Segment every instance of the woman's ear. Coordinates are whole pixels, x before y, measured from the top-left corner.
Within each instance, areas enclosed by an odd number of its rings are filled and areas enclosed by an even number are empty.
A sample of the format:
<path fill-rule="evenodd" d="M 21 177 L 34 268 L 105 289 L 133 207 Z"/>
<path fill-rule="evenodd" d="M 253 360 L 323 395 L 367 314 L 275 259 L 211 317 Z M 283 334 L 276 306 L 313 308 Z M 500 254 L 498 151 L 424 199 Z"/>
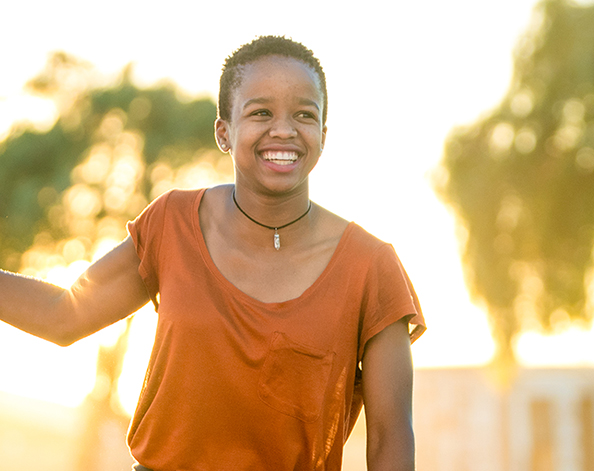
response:
<path fill-rule="evenodd" d="M 215 122 L 214 126 L 215 128 L 215 137 L 217 144 L 221 151 L 225 153 L 230 150 L 229 135 L 229 127 L 228 122 L 219 118 Z"/>
<path fill-rule="evenodd" d="M 322 151 L 325 145 L 326 135 L 327 131 L 327 127 L 325 124 L 322 129 L 321 143 L 321 147 L 320 151 Z"/>

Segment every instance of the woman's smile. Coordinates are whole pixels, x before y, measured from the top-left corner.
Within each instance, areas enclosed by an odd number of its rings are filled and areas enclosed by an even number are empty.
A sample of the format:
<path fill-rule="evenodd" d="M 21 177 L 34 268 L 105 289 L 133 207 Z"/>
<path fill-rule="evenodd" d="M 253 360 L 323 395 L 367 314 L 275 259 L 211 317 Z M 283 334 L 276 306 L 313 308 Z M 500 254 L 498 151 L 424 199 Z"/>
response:
<path fill-rule="evenodd" d="M 295 162 L 298 158 L 298 154 L 296 152 L 276 151 L 267 151 L 262 154 L 263 158 L 267 161 L 272 162 L 278 165 L 288 165 Z"/>

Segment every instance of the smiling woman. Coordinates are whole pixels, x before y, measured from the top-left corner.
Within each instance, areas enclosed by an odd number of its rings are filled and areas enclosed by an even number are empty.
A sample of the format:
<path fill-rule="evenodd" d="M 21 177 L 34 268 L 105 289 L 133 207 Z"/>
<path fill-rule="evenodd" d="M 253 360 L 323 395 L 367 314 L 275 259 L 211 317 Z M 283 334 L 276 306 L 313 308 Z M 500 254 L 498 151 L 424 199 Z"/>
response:
<path fill-rule="evenodd" d="M 246 197 L 241 193 L 255 190 L 254 185 L 265 187 L 268 183 L 250 179 L 246 172 L 257 171 L 270 180 L 271 185 L 283 185 L 293 198 L 300 194 L 301 206 L 306 209 L 308 202 L 307 177 L 317 162 L 325 141 L 326 93 L 318 72 L 306 62 L 277 54 L 269 54 L 245 64 L 228 64 L 222 77 L 219 112 L 221 117 L 216 122 L 216 136 L 221 148 L 229 151 L 235 161 L 237 194 L 239 200 Z M 232 94 L 232 104 L 226 109 L 227 100 L 224 86 L 226 75 L 233 74 L 236 86 Z M 267 193 L 279 191 L 281 187 L 267 187 Z M 291 219 L 289 214 L 278 214 L 279 219 Z M 246 208 L 251 215 L 250 208 Z M 256 166 L 260 162 L 264 164 Z"/>
<path fill-rule="evenodd" d="M 158 197 L 135 220 L 128 223 L 129 237 L 93 264 L 67 289 L 7 272 L 0 273 L 0 318 L 21 329 L 64 346 L 129 315 L 151 299 L 158 312 L 157 333 L 145 381 L 127 439 L 139 470 L 196 469 L 201 468 L 245 470 L 341 469 L 343 447 L 364 403 L 367 428 L 368 469 L 384 469 L 388 462 L 394 470 L 414 470 L 414 437 L 412 427 L 412 370 L 410 344 L 426 329 L 417 296 L 392 246 L 309 200 L 309 176 L 318 161 L 325 141 L 327 100 L 324 73 L 310 50 L 284 37 L 262 37 L 236 51 L 225 63 L 215 133 L 219 147 L 233 158 L 236 183 L 195 190 L 172 190 Z"/>
<path fill-rule="evenodd" d="M 220 118 L 215 125 L 217 139 L 221 148 L 229 151 L 233 158 L 236 171 L 235 186 L 233 197 L 235 204 L 246 215 L 258 210 L 244 193 L 254 194 L 257 186 L 272 197 L 284 186 L 284 192 L 293 199 L 292 205 L 299 199 L 303 209 L 282 212 L 274 218 L 280 221 L 290 221 L 282 224 L 257 222 L 260 226 L 273 228 L 275 232 L 275 247 L 280 247 L 278 230 L 298 222 L 309 213 L 311 206 L 308 195 L 308 176 L 319 159 L 325 138 L 326 128 L 322 122 L 323 98 L 316 73 L 305 64 L 294 59 L 275 55 L 262 58 L 253 63 L 242 66 L 241 85 L 235 90 L 231 114 L 227 120 Z M 259 171 L 271 184 L 251 178 L 250 171 Z M 237 200 L 244 198 L 251 206 L 244 210 Z M 260 221 L 260 215 L 248 216 L 253 222 Z"/>

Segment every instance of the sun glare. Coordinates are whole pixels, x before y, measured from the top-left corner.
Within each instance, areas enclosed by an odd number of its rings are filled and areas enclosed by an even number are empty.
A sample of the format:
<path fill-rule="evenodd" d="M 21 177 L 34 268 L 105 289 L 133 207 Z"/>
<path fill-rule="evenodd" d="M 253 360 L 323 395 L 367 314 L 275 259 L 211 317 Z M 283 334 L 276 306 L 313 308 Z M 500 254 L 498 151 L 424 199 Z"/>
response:
<path fill-rule="evenodd" d="M 536 332 L 528 332 L 521 335 L 518 340 L 516 346 L 517 355 L 522 365 L 529 367 L 544 367 L 567 366 L 571 367 L 590 366 L 594 364 L 594 330 L 587 330 L 576 327 L 569 327 L 562 332 L 554 334 L 547 334 Z"/>
<path fill-rule="evenodd" d="M 140 393 L 153 344 L 158 320 L 157 314 L 154 310 L 152 304 L 147 304 L 135 314 L 132 324 L 129 336 L 129 344 L 133 347 L 128 349 L 124 359 L 123 370 L 118 382 L 118 392 L 121 404 L 129 415 L 133 414 Z"/>
<path fill-rule="evenodd" d="M 67 406 L 74 407 L 80 404 L 84 398 L 92 389 L 95 379 L 95 366 L 97 351 L 96 342 L 90 338 L 81 341 L 66 349 L 44 341 L 10 327 L 4 326 L 0 329 L 0 355 L 4 358 L 18 358 L 18 361 L 4 361 L 0 378 L 0 390 L 24 397 L 48 401 Z"/>
<path fill-rule="evenodd" d="M 50 100 L 21 93 L 7 97 L 0 97 L 0 140 L 4 139 L 8 134 L 11 128 L 15 122 L 26 122 L 32 124 L 37 131 L 44 132 L 48 131 L 54 124 L 57 118 L 58 113 L 55 104 Z"/>
<path fill-rule="evenodd" d="M 113 346 L 126 327 L 120 322 L 74 344 L 66 348 L 60 347 L 5 325 L 0 326 L 0 355 L 5 358 L 20 358 L 15 362 L 4 362 L 0 383 L 0 390 L 24 397 L 52 402 L 71 407 L 78 407 L 95 386 L 98 346 Z M 131 348 L 125 359 L 124 372 L 119 384 L 121 402 L 127 412 L 132 413 L 139 393 L 151 348 L 156 326 L 156 314 L 151 306 L 146 306 L 133 321 L 130 339 Z M 78 260 L 66 266 L 59 265 L 50 269 L 44 279 L 51 283 L 64 288 L 71 286 L 90 264 L 88 261 Z M 98 258 L 117 244 L 115 240 L 105 240 L 97 246 L 94 259 Z"/>
<path fill-rule="evenodd" d="M 39 399 L 73 407 L 78 405 L 92 388 L 95 380 L 95 366 L 97 351 L 96 339 L 91 338 L 85 339 L 66 349 L 42 340 L 8 326 L 3 325 L 0 331 L 0 354 L 5 358 L 19 357 L 19 361 L 3 363 L 3 372 L 0 376 L 0 390 L 25 397 Z M 68 287 L 88 267 L 88 262 L 77 261 L 67 267 L 57 266 L 50 270 L 46 280 L 61 287 Z"/>

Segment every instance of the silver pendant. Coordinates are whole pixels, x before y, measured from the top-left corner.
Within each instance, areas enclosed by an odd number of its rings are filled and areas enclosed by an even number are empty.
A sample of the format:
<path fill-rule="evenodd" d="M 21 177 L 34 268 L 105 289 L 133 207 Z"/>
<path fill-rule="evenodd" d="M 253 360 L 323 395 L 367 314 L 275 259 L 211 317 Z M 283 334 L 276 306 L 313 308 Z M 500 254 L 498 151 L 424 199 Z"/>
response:
<path fill-rule="evenodd" d="M 274 241 L 274 247 L 276 250 L 280 250 L 280 236 L 275 228 Z"/>

